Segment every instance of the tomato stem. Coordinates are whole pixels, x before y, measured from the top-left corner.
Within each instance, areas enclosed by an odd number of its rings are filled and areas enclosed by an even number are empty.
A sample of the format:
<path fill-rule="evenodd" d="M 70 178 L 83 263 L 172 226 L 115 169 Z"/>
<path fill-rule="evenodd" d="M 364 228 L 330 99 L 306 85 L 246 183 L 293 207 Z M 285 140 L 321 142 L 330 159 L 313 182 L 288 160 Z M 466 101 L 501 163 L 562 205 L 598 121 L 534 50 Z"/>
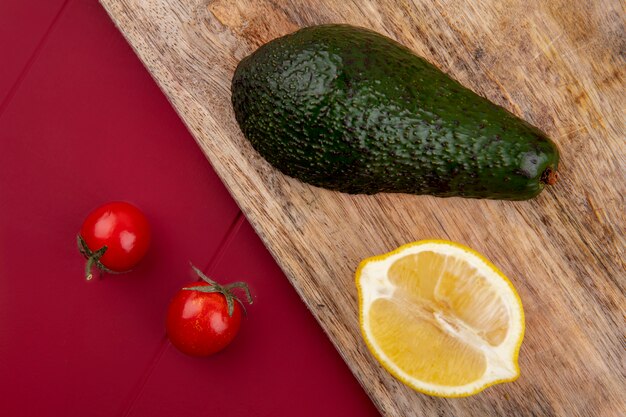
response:
<path fill-rule="evenodd" d="M 87 260 L 87 261 L 85 264 L 85 277 L 87 281 L 91 280 L 93 277 L 92 269 L 94 261 L 95 260 L 91 257 L 90 256 Z"/>
<path fill-rule="evenodd" d="M 90 249 L 84 239 L 79 235 L 77 235 L 77 242 L 80 253 L 84 256 L 87 260 L 85 264 L 85 277 L 87 281 L 93 280 L 93 275 L 92 270 L 95 265 L 99 271 L 109 271 L 100 261 L 100 259 L 108 249 L 106 245 L 102 247 L 95 252 Z"/>
<path fill-rule="evenodd" d="M 234 311 L 234 301 L 237 301 L 241 306 L 246 315 L 246 310 L 242 300 L 231 291 L 236 288 L 242 289 L 246 296 L 246 301 L 250 304 L 254 303 L 247 283 L 243 282 L 236 282 L 225 285 L 221 285 L 207 276 L 200 270 L 192 264 L 191 266 L 197 276 L 210 285 L 208 286 L 196 286 L 183 288 L 183 290 L 193 290 L 208 293 L 221 293 L 226 299 L 228 311 L 228 314 L 231 318 Z"/>

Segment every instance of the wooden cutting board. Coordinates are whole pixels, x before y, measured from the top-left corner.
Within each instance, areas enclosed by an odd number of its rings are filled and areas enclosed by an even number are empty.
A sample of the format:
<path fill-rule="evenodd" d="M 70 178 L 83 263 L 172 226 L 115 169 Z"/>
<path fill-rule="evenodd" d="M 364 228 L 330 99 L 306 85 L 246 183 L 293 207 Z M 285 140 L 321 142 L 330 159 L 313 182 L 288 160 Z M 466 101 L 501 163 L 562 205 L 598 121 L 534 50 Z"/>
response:
<path fill-rule="evenodd" d="M 626 136 L 626 90 L 624 81 L 626 50 L 623 4 L 618 1 L 546 0 L 411 0 L 289 0 L 100 0 L 169 99 L 264 242 L 384 416 L 626 416 L 625 252 Z M 238 61 L 263 43 L 304 26 L 338 21 L 368 27 L 400 41 L 469 87 L 546 131 L 562 149 L 561 182 L 530 202 L 483 201 L 404 195 L 351 196 L 308 186 L 280 174 L 256 154 L 239 131 L 230 103 L 230 80 Z M 426 237 L 450 239 L 473 247 L 497 264 L 516 286 L 525 305 L 527 332 L 520 356 L 521 376 L 515 383 L 496 386 L 470 398 L 440 399 L 414 392 L 394 379 L 370 356 L 360 336 L 353 274 L 359 260 Z"/>

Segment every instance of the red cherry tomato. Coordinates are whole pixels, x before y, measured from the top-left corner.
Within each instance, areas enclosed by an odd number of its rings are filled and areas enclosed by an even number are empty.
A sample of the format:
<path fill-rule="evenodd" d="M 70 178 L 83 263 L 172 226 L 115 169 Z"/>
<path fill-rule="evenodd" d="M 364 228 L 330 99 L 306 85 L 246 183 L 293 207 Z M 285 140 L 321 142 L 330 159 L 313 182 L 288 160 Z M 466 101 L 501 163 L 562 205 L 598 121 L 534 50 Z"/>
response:
<path fill-rule="evenodd" d="M 233 288 L 240 288 L 245 291 L 248 302 L 253 303 L 246 283 L 238 282 L 222 286 L 211 280 L 195 267 L 193 268 L 203 281 L 194 283 L 178 291 L 172 300 L 167 311 L 166 326 L 167 334 L 172 344 L 183 353 L 193 356 L 208 356 L 221 350 L 231 343 L 240 329 L 243 310 L 241 302 L 232 292 Z"/>
<path fill-rule="evenodd" d="M 91 280 L 92 276 L 91 270 L 94 265 L 104 271 L 116 273 L 125 272 L 137 265 L 147 252 L 150 242 L 151 234 L 149 224 L 144 214 L 137 208 L 131 204 L 124 202 L 110 202 L 97 208 L 88 215 L 81 228 L 78 237 L 79 249 L 87 259 L 86 268 L 86 278 Z"/>

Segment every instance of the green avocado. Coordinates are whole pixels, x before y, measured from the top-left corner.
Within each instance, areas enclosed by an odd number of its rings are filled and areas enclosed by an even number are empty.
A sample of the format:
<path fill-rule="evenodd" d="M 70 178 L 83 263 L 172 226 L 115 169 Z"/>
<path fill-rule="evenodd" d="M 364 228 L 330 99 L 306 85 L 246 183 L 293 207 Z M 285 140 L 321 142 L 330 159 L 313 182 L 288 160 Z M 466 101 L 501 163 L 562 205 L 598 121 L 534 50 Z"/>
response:
<path fill-rule="evenodd" d="M 555 144 L 541 131 L 468 89 L 399 43 L 372 31 L 347 25 L 334 24 L 309 27 L 267 43 L 239 63 L 232 81 L 232 101 L 236 118 L 245 136 L 262 156 L 283 173 L 313 185 L 352 194 L 388 192 L 512 200 L 530 199 L 540 193 L 545 185 L 556 181 L 559 153 Z"/>

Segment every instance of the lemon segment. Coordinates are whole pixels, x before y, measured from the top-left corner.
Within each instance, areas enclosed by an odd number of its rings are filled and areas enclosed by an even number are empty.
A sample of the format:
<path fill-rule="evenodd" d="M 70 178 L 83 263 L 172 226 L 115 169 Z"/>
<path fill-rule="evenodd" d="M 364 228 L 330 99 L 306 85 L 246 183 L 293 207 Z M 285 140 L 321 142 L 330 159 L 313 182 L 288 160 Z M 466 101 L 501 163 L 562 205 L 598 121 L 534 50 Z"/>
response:
<path fill-rule="evenodd" d="M 472 395 L 496 383 L 512 381 L 520 375 L 517 359 L 524 332 L 524 317 L 522 303 L 512 284 L 496 267 L 475 251 L 453 242 L 429 240 L 405 245 L 390 253 L 364 260 L 356 272 L 356 283 L 359 295 L 360 325 L 365 342 L 376 359 L 394 376 L 414 389 L 431 395 L 449 397 Z"/>

